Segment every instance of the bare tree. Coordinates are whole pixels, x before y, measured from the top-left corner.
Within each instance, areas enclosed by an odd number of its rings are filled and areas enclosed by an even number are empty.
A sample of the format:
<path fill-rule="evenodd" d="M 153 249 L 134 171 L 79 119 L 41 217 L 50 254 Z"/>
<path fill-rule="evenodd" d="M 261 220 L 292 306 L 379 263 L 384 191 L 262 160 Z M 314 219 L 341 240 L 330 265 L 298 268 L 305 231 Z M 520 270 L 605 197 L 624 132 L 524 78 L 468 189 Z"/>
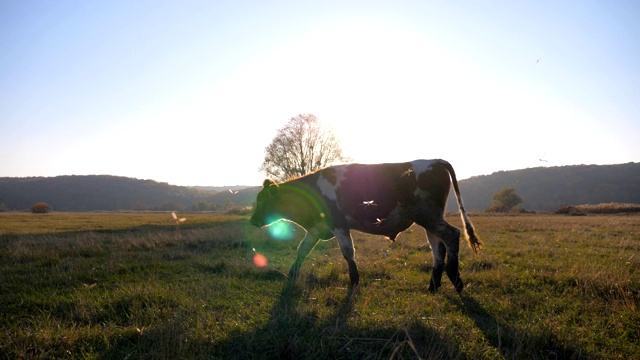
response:
<path fill-rule="evenodd" d="M 350 159 L 342 155 L 342 149 L 338 140 L 330 129 L 326 127 L 312 114 L 302 114 L 290 119 L 284 127 L 280 129 L 270 145 L 265 148 L 265 160 L 259 169 L 280 183 L 290 178 L 304 175 L 338 162 L 349 161 Z"/>

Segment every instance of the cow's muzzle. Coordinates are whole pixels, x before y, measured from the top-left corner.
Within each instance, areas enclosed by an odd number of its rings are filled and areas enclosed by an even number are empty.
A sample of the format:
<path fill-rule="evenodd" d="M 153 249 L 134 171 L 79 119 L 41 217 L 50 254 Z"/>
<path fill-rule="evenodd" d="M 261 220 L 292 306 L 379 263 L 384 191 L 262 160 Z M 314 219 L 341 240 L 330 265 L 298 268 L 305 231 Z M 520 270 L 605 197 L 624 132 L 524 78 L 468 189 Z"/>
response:
<path fill-rule="evenodd" d="M 263 226 L 257 218 L 253 217 L 250 218 L 250 222 L 253 226 L 257 227 L 261 227 Z"/>

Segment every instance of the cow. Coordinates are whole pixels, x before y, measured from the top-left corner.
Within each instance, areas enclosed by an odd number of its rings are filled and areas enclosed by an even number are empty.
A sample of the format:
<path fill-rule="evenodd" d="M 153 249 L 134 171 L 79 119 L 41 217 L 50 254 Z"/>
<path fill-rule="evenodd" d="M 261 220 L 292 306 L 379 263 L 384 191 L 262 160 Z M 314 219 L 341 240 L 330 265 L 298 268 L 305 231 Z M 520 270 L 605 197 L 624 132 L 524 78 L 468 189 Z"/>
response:
<path fill-rule="evenodd" d="M 445 221 L 444 214 L 451 183 L 455 192 L 467 240 L 472 250 L 477 253 L 481 245 L 473 226 L 465 211 L 453 167 L 444 159 L 418 160 L 402 163 L 368 164 L 347 164 L 328 167 L 307 175 L 278 184 L 267 178 L 257 196 L 257 203 L 249 222 L 256 227 L 264 227 L 282 219 L 293 222 L 304 228 L 307 233 L 297 248 L 297 257 L 289 272 L 289 279 L 295 279 L 304 260 L 320 239 L 327 240 L 335 237 L 348 264 L 351 288 L 359 285 L 359 275 L 355 259 L 355 250 L 350 230 L 357 230 L 365 233 L 383 235 L 394 241 L 399 234 L 415 223 L 424 228 L 433 253 L 434 263 L 428 290 L 434 294 L 441 285 L 442 274 L 445 270 L 456 291 L 461 292 L 464 286 L 459 273 L 459 246 L 460 230 Z"/>

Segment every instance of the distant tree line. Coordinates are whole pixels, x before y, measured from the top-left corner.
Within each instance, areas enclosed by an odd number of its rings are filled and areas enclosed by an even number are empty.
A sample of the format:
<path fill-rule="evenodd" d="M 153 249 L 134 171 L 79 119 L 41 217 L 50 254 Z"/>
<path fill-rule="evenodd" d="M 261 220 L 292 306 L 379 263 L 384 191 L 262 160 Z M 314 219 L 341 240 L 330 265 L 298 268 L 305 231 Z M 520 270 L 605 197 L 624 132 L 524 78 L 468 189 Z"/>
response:
<path fill-rule="evenodd" d="M 200 207 L 207 209 L 199 211 L 224 211 L 236 206 L 248 206 L 255 198 L 255 193 L 247 195 L 243 190 L 234 195 L 227 192 L 206 191 L 147 180 L 141 180 L 130 178 L 102 175 L 97 176 L 71 176 L 19 178 L 0 178 L 0 203 L 5 210 L 29 210 L 32 205 L 38 202 L 45 202 L 57 211 L 89 211 L 100 210 L 109 211 L 126 210 L 143 211 L 147 210 L 158 211 L 178 211 L 193 210 Z"/>
<path fill-rule="evenodd" d="M 580 216 L 588 214 L 603 214 L 626 213 L 635 213 L 640 212 L 640 204 L 611 203 L 602 203 L 601 204 L 571 205 L 562 206 L 555 211 L 556 214 L 560 214 L 576 216 Z"/>

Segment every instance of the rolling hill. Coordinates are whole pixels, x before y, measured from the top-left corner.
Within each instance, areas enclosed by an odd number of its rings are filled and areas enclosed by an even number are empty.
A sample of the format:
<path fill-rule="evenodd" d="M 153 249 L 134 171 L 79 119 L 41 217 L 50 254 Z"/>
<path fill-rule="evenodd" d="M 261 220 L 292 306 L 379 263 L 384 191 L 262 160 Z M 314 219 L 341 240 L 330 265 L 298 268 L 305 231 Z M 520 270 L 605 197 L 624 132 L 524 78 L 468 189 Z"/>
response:
<path fill-rule="evenodd" d="M 193 206 L 203 201 L 207 206 L 205 210 L 224 210 L 237 205 L 250 203 L 250 197 L 256 198 L 254 193 L 248 197 L 241 192 L 233 196 L 228 192 L 218 192 L 205 188 L 195 188 L 171 185 L 155 181 L 105 175 L 97 175 L 77 176 L 10 178 L 0 178 L 0 207 L 11 210 L 26 210 L 34 203 L 40 201 L 46 202 L 56 211 L 106 211 L 129 210 L 191 210 Z"/>
<path fill-rule="evenodd" d="M 460 188 L 466 209 L 470 211 L 482 211 L 491 205 L 493 194 L 506 187 L 513 187 L 523 201 L 520 208 L 536 211 L 553 211 L 562 205 L 593 204 L 614 202 L 625 203 L 640 203 L 640 162 L 615 165 L 586 165 L 551 167 L 541 167 L 510 171 L 502 171 L 484 176 L 478 176 L 459 181 Z M 458 208 L 451 193 L 447 208 L 452 211 Z"/>
<path fill-rule="evenodd" d="M 32 177 L 24 178 L 0 178 L 0 210 L 27 210 L 33 203 L 41 201 L 47 202 L 56 211 L 107 211 L 130 210 L 222 211 L 237 206 L 250 206 L 254 201 L 260 187 L 182 187 L 154 181 L 105 175 Z M 491 205 L 493 194 L 506 187 L 514 187 L 517 193 L 523 200 L 522 209 L 539 211 L 552 211 L 563 205 L 578 204 L 592 204 L 613 202 L 640 203 L 640 162 L 615 165 L 587 165 L 552 167 L 542 167 L 511 171 L 502 171 L 483 176 L 478 176 L 459 181 L 465 205 L 468 211 L 482 211 Z M 457 210 L 457 206 L 451 194 L 447 208 L 452 211 Z"/>

